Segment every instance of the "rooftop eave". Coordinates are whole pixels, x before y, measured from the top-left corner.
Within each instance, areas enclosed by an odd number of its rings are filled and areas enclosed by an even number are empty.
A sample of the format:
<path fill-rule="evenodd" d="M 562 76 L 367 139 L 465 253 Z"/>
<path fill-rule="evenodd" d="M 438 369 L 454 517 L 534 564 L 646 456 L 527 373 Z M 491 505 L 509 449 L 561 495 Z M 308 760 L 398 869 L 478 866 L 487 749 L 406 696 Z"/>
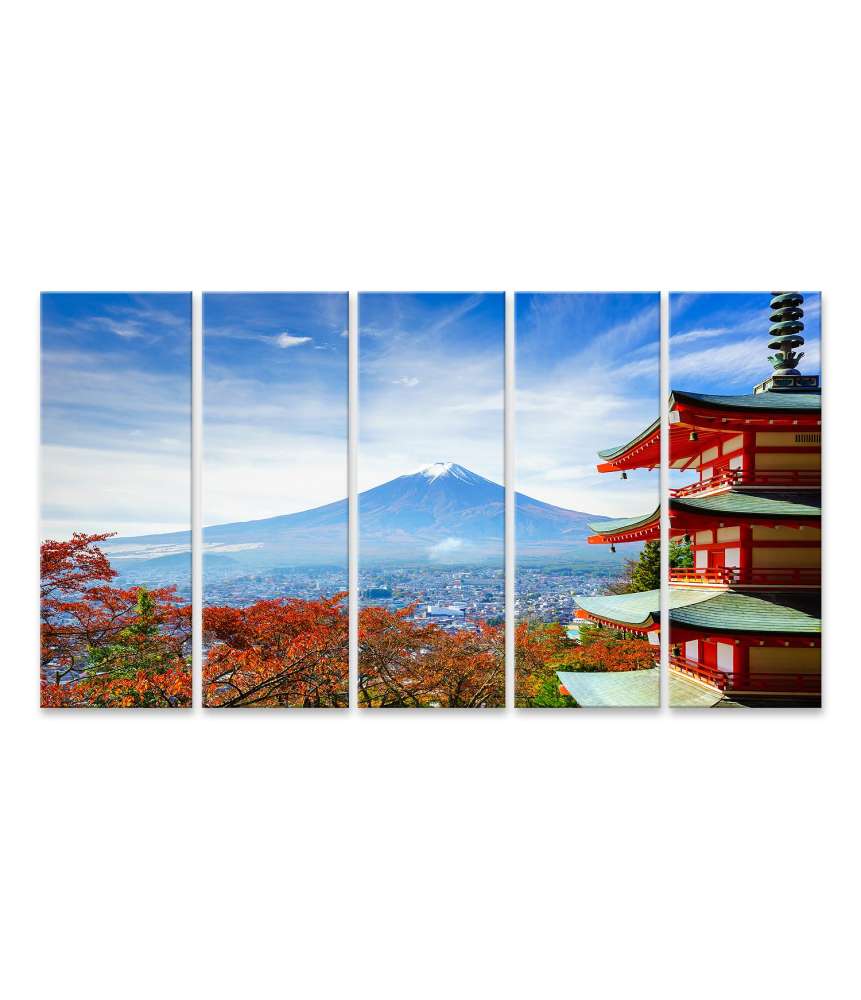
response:
<path fill-rule="evenodd" d="M 596 467 L 599 472 L 623 471 L 636 468 L 656 468 L 660 460 L 660 417 L 633 439 L 625 444 L 599 451 L 598 457 L 605 460 Z"/>
<path fill-rule="evenodd" d="M 587 540 L 590 544 L 607 544 L 654 540 L 660 538 L 660 506 L 653 512 L 644 516 L 627 519 L 620 519 L 602 522 L 592 522 L 587 525 L 595 534 L 589 536 Z"/>

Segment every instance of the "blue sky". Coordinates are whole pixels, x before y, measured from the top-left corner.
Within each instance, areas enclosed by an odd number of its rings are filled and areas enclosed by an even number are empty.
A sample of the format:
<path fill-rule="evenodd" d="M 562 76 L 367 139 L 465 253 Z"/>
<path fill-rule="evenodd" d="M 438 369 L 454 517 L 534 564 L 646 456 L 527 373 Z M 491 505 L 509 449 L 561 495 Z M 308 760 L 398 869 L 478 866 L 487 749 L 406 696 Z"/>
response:
<path fill-rule="evenodd" d="M 772 293 L 764 291 L 751 293 L 672 293 L 670 297 L 670 383 L 672 388 L 705 393 L 747 393 L 774 371 L 767 357 L 773 353 L 768 347 L 769 304 Z M 804 292 L 804 353 L 798 369 L 804 374 L 820 374 L 820 292 Z"/>
<path fill-rule="evenodd" d="M 501 484 L 504 473 L 504 293 L 362 293 L 359 299 L 359 410 L 360 426 L 359 489 L 366 489 L 434 462 L 455 462 Z"/>
<path fill-rule="evenodd" d="M 190 528 L 191 296 L 185 293 L 45 293 L 42 297 L 42 537 L 67 538 L 75 531 L 115 531 L 124 535 Z"/>
<path fill-rule="evenodd" d="M 347 495 L 348 298 L 346 293 L 206 293 L 203 300 L 204 352 L 204 457 L 203 512 L 205 525 L 292 513 L 341 499 Z"/>
<path fill-rule="evenodd" d="M 516 489 L 535 498 L 571 509 L 611 516 L 625 516 L 648 512 L 658 504 L 658 472 L 635 471 L 623 482 L 618 475 L 596 473 L 597 451 L 628 441 L 657 418 L 659 406 L 659 293 L 517 293 L 516 298 L 515 378 L 516 384 Z"/>

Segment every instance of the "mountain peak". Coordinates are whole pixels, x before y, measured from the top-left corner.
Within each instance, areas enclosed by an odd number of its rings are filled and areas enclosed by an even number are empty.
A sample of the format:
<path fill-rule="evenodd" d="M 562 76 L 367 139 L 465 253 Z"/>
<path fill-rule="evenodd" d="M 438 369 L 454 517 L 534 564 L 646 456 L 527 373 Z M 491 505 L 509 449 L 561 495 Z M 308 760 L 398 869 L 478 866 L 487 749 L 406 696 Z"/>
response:
<path fill-rule="evenodd" d="M 425 477 L 431 483 L 443 477 L 450 477 L 468 483 L 474 484 L 483 481 L 481 477 L 454 462 L 436 462 L 420 467 L 415 474 Z"/>
<path fill-rule="evenodd" d="M 432 481 L 450 472 L 455 464 L 451 462 L 437 462 L 422 466 L 417 469 L 415 474 L 422 475 Z"/>

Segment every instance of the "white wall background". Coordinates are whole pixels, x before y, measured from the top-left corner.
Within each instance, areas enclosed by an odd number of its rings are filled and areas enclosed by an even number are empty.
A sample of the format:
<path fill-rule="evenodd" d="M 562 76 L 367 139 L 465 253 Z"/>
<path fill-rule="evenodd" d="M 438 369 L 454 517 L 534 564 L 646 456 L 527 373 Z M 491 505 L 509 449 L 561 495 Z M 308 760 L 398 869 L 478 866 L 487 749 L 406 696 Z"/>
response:
<path fill-rule="evenodd" d="M 859 231 L 856 16 L 845 3 L 612 4 L 512 3 L 154 3 L 28 3 L 7 11 L 2 40 L 2 197 L 4 510 L 3 868 L 4 982 L 14 998 L 271 997 L 759 997 L 848 997 L 856 980 L 858 634 L 855 446 Z M 823 288 L 828 475 L 827 708 L 823 712 L 376 714 L 40 713 L 36 707 L 37 319 L 38 289 L 688 289 Z"/>

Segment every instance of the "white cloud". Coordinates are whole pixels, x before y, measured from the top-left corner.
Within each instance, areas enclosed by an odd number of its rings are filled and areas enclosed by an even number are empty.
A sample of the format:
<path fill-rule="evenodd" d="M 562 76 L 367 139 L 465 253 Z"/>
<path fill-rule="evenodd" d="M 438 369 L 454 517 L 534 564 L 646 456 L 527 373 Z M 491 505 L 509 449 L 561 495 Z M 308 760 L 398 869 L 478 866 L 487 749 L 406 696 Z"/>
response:
<path fill-rule="evenodd" d="M 232 544 L 222 543 L 204 542 L 203 549 L 208 552 L 215 553 L 236 552 L 263 548 L 264 542 L 233 543 Z"/>
<path fill-rule="evenodd" d="M 405 386 L 411 388 L 417 386 L 420 382 L 419 378 L 402 376 L 400 378 L 393 380 L 392 384 Z"/>
<path fill-rule="evenodd" d="M 455 537 L 447 537 L 429 548 L 428 553 L 428 557 L 433 560 L 442 558 L 463 548 L 463 539 Z"/>
<path fill-rule="evenodd" d="M 308 336 L 294 336 L 286 332 L 278 335 L 275 339 L 275 343 L 282 348 L 289 348 L 301 345 L 310 342 L 312 338 Z"/>
<path fill-rule="evenodd" d="M 689 331 L 671 336 L 671 344 L 675 348 L 684 343 L 699 340 L 721 336 L 727 334 L 729 328 L 723 327 L 707 329 L 700 329 Z"/>
<path fill-rule="evenodd" d="M 532 497 L 566 508 L 607 516 L 630 516 L 654 509 L 658 500 L 658 472 L 638 471 L 622 482 L 618 475 L 597 473 L 598 450 L 622 444 L 652 423 L 659 411 L 659 367 L 657 311 L 653 303 L 622 322 L 606 328 L 581 345 L 572 337 L 569 348 L 516 368 L 515 430 L 516 436 L 516 489 Z M 547 321 L 564 322 L 566 328 L 576 329 L 576 318 L 551 318 Z M 536 330 L 545 318 L 537 317 Z M 557 308 L 565 308 L 564 296 Z"/>
<path fill-rule="evenodd" d="M 769 373 L 767 342 L 767 333 L 748 339 L 736 341 L 715 347 L 681 353 L 671 353 L 671 381 L 679 388 L 684 388 L 679 380 L 709 372 L 731 372 L 735 380 L 743 377 L 758 380 L 766 377 Z M 804 355 L 800 370 L 809 372 L 819 370 L 820 356 L 818 339 L 813 339 L 803 347 Z"/>
<path fill-rule="evenodd" d="M 145 337 L 141 322 L 134 320 L 119 321 L 104 317 L 100 317 L 94 321 L 122 339 L 140 339 Z"/>
<path fill-rule="evenodd" d="M 42 446 L 42 468 L 43 536 L 68 538 L 74 531 L 100 532 L 113 531 L 125 536 L 185 530 L 190 528 L 190 471 L 188 450 L 172 453 L 126 452 L 101 448 L 74 447 L 50 444 Z"/>

